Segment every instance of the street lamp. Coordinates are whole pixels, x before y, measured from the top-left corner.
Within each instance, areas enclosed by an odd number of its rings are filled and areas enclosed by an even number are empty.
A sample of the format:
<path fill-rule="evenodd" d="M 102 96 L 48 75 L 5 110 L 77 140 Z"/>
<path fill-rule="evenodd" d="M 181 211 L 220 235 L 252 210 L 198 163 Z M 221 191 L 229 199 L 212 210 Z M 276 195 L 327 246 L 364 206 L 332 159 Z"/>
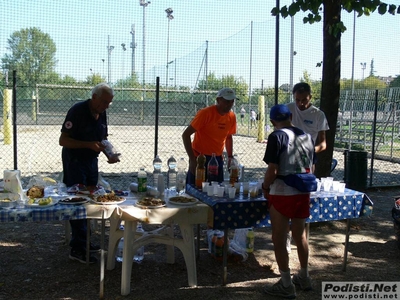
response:
<path fill-rule="evenodd" d="M 140 4 L 143 8 L 143 54 L 143 63 L 142 70 L 143 76 L 142 80 L 143 90 L 143 101 L 145 97 L 145 8 L 152 2 L 144 0 L 139 0 Z"/>
<path fill-rule="evenodd" d="M 105 66 L 104 62 L 105 64 L 105 59 L 101 59 L 103 63 L 103 70 L 102 75 L 105 79 Z"/>
<path fill-rule="evenodd" d="M 166 90 L 168 87 L 168 65 L 172 62 L 168 62 L 169 60 L 169 35 L 170 21 L 174 19 L 174 18 L 172 15 L 173 11 L 172 8 L 168 8 L 164 11 L 167 13 L 168 22 L 167 39 L 167 54 L 166 77 Z"/>
<path fill-rule="evenodd" d="M 130 33 L 132 36 L 132 41 L 130 45 L 130 48 L 132 48 L 131 66 L 131 76 L 133 76 L 135 72 L 135 50 L 136 46 L 135 37 L 135 26 L 136 25 L 132 24 Z"/>
<path fill-rule="evenodd" d="M 121 82 L 122 96 L 122 100 L 123 98 L 123 88 L 124 72 L 124 65 L 125 55 L 126 47 L 125 43 L 122 43 L 121 46 L 123 51 L 122 62 L 122 66 L 121 70 L 122 70 Z"/>
<path fill-rule="evenodd" d="M 110 36 L 108 36 L 108 44 L 107 48 L 108 52 L 108 83 L 111 83 L 111 53 L 114 48 L 114 46 L 110 46 Z"/>
<path fill-rule="evenodd" d="M 364 72 L 366 68 L 366 63 L 364 62 L 365 63 L 360 63 L 362 70 L 362 80 L 364 80 Z"/>

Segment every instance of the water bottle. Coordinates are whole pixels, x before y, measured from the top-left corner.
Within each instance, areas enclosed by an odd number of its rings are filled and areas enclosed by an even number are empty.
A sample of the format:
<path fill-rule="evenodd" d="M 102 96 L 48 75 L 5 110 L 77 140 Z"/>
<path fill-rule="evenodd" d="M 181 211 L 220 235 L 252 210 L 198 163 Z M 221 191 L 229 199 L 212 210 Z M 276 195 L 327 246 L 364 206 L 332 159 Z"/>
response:
<path fill-rule="evenodd" d="M 186 184 L 186 173 L 187 165 L 183 157 L 178 161 L 177 166 L 178 170 L 177 177 L 177 185 L 176 189 L 178 193 L 183 193 L 185 192 Z"/>
<path fill-rule="evenodd" d="M 252 228 L 249 228 L 247 232 L 246 239 L 246 252 L 248 253 L 252 253 L 254 250 L 254 232 Z"/>
<path fill-rule="evenodd" d="M 138 192 L 146 192 L 147 190 L 147 174 L 144 167 L 142 167 L 139 169 L 138 176 Z"/>
<path fill-rule="evenodd" d="M 143 246 L 139 248 L 134 256 L 134 262 L 139 263 L 141 263 L 143 261 L 144 257 L 144 246 Z M 138 221 L 136 232 L 139 233 L 143 234 L 145 232 L 143 228 L 141 223 L 139 222 Z"/>
<path fill-rule="evenodd" d="M 219 168 L 218 162 L 216 158 L 216 154 L 214 153 L 212 153 L 212 157 L 209 162 L 207 168 L 207 176 L 208 182 L 212 182 L 212 181 L 216 182 L 220 181 L 218 179 L 218 166 Z"/>
<path fill-rule="evenodd" d="M 124 242 L 124 238 L 122 237 L 119 242 L 118 245 L 116 253 L 116 259 L 118 262 L 122 262 L 123 260 L 123 252 Z"/>
<path fill-rule="evenodd" d="M 168 191 L 169 190 L 176 190 L 177 182 L 177 163 L 176 159 L 172 156 L 168 159 L 167 165 L 168 164 L 167 184 Z"/>
<path fill-rule="evenodd" d="M 239 172 L 240 172 L 239 168 L 239 164 L 237 159 L 237 155 L 235 154 L 231 160 L 230 169 L 230 178 L 229 180 L 231 185 L 234 186 L 234 183 L 238 182 L 239 178 Z"/>
<path fill-rule="evenodd" d="M 158 187 L 158 175 L 161 174 L 162 162 L 162 161 L 157 154 L 153 161 L 153 168 L 154 166 L 153 175 L 153 185 L 154 187 Z"/>

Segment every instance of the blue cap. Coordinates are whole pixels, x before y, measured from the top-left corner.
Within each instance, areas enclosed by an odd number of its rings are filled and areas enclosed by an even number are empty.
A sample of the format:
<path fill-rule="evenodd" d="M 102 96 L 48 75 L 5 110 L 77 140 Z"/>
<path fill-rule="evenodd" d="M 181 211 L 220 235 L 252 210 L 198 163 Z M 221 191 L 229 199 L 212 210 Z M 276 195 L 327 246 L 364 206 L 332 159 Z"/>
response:
<path fill-rule="evenodd" d="M 286 105 L 280 104 L 273 106 L 270 111 L 270 119 L 276 121 L 281 122 L 279 121 L 284 121 L 289 119 L 291 115 L 291 113 L 289 109 Z"/>

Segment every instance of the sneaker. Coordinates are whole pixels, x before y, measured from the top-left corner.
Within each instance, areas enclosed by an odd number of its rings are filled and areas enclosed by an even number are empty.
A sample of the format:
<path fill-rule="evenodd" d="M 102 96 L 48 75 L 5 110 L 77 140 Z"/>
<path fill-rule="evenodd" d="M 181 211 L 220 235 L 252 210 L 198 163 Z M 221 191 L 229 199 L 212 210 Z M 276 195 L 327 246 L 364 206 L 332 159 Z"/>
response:
<path fill-rule="evenodd" d="M 99 248 L 101 247 L 96 245 L 90 244 L 90 248 L 89 252 L 91 253 L 95 253 L 99 252 L 101 248 Z M 85 250 L 86 252 L 86 249 Z"/>
<path fill-rule="evenodd" d="M 299 286 L 301 290 L 307 291 L 312 290 L 311 279 L 309 276 L 305 278 L 301 278 L 298 274 L 294 274 L 292 280 L 293 284 L 297 285 Z"/>
<path fill-rule="evenodd" d="M 85 251 L 80 251 L 71 249 L 71 251 L 69 255 L 69 257 L 71 260 L 75 260 L 80 262 L 82 263 L 86 263 L 86 256 Z M 89 259 L 89 264 L 93 264 L 97 262 L 97 258 L 90 256 Z"/>
<path fill-rule="evenodd" d="M 286 245 L 287 253 L 290 254 L 291 252 L 291 241 L 292 239 L 291 232 L 288 232 L 287 235 Z"/>
<path fill-rule="evenodd" d="M 265 286 L 264 288 L 264 292 L 269 295 L 274 296 L 282 297 L 286 299 L 295 299 L 296 297 L 296 293 L 294 284 L 289 285 L 288 287 L 284 287 L 281 278 L 278 282 L 271 286 Z"/>

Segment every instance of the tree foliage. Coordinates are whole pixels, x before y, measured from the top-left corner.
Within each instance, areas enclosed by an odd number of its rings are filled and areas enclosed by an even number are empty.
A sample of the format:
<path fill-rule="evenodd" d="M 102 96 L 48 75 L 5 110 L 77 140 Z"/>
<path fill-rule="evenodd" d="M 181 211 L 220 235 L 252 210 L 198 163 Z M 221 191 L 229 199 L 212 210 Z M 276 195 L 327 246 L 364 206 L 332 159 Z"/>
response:
<path fill-rule="evenodd" d="M 222 88 L 227 87 L 232 88 L 235 92 L 238 99 L 237 103 L 243 104 L 244 103 L 248 103 L 248 93 L 249 87 L 245 80 L 241 77 L 237 78 L 233 75 L 224 75 L 219 78 L 213 72 L 207 75 L 206 79 L 200 80 L 198 85 L 198 89 L 203 90 L 211 90 L 216 91 Z"/>
<path fill-rule="evenodd" d="M 398 76 L 390 83 L 390 87 L 400 87 L 400 75 Z"/>
<path fill-rule="evenodd" d="M 280 15 L 285 18 L 289 16 L 293 16 L 302 11 L 308 14 L 303 18 L 303 22 L 311 24 L 323 20 L 323 50 L 322 77 L 321 98 L 320 107 L 324 112 L 327 118 L 330 129 L 326 134 L 327 140 L 327 150 L 319 153 L 319 157 L 316 170 L 316 175 L 320 177 L 329 175 L 333 153 L 340 94 L 340 78 L 341 34 L 347 29 L 341 19 L 341 11 L 351 12 L 355 11 L 359 17 L 364 15 L 367 16 L 376 11 L 382 15 L 388 13 L 393 15 L 400 14 L 400 6 L 385 3 L 379 0 L 361 0 L 357 1 L 353 0 L 297 0 L 288 6 L 278 7 L 273 8 L 271 12 L 275 16 Z"/>
<path fill-rule="evenodd" d="M 2 68 L 10 73 L 15 69 L 17 72 L 17 78 L 20 83 L 25 84 L 33 84 L 46 82 L 48 77 L 54 76 L 54 71 L 57 61 L 55 58 L 56 48 L 55 44 L 48 34 L 44 33 L 39 28 L 33 27 L 14 32 L 7 41 L 8 46 L 6 48 L 12 53 L 6 53 L 2 59 Z"/>

